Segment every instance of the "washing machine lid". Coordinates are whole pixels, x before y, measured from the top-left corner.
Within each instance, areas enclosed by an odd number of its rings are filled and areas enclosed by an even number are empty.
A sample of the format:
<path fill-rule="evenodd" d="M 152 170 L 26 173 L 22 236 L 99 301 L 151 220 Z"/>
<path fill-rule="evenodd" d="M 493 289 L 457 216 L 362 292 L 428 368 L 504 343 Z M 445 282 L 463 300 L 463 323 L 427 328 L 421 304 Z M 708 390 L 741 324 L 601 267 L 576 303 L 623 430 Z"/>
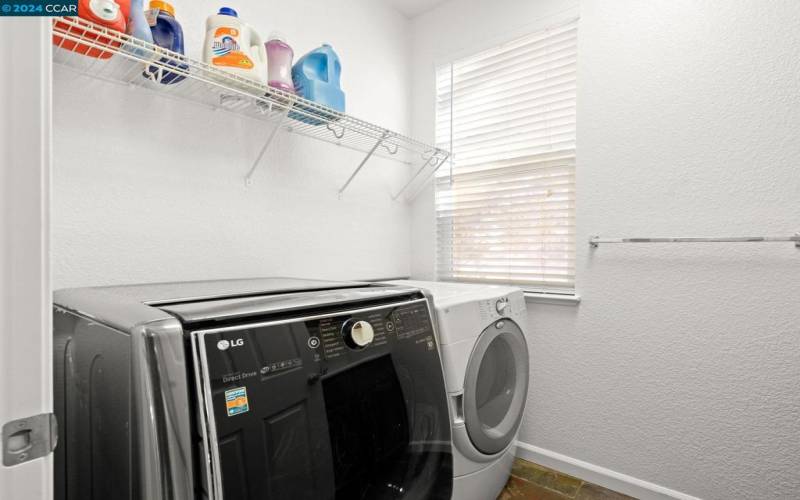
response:
<path fill-rule="evenodd" d="M 159 304 L 158 308 L 168 312 L 179 318 L 185 323 L 194 323 L 204 321 L 221 321 L 260 315 L 266 315 L 278 313 L 287 314 L 298 311 L 350 304 L 368 304 L 399 299 L 413 295 L 418 298 L 422 296 L 418 290 L 410 287 L 383 287 L 350 283 L 348 287 L 343 287 L 331 289 L 321 288 L 299 291 L 280 292 L 269 294 L 242 297 L 220 298 L 200 301 Z"/>
<path fill-rule="evenodd" d="M 529 361 L 527 344 L 521 329 L 515 322 L 506 319 L 494 322 L 481 333 L 473 349 L 465 374 L 463 404 L 465 426 L 470 440 L 477 450 L 489 456 L 503 451 L 515 437 L 521 421 L 527 396 L 529 369 Z"/>

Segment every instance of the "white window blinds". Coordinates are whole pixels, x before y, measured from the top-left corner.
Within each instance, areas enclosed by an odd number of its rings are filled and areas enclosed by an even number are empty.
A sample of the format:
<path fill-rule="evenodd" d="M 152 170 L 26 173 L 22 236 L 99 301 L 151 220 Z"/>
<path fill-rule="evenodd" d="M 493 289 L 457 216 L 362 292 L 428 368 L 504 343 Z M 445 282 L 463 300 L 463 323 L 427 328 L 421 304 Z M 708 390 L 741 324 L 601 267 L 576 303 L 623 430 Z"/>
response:
<path fill-rule="evenodd" d="M 451 168 L 442 167 L 436 178 L 437 250 L 437 272 L 439 279 L 517 285 L 529 290 L 565 292 L 574 289 L 575 248 L 575 167 L 577 19 L 437 68 L 436 142 L 438 146 L 452 151 Z"/>

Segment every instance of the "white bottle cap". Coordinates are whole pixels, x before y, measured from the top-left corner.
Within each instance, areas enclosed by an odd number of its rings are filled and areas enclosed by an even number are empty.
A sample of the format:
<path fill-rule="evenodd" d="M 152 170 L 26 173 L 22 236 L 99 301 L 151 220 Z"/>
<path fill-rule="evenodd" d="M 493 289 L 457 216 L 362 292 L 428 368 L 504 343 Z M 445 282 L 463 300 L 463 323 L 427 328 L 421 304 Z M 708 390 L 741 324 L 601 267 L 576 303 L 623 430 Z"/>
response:
<path fill-rule="evenodd" d="M 117 17 L 119 15 L 120 7 L 116 2 L 109 0 L 91 0 L 89 4 L 89 8 L 92 13 L 101 19 L 108 21 L 114 21 Z"/>
<path fill-rule="evenodd" d="M 286 38 L 282 32 L 276 31 L 272 31 L 268 37 L 268 41 L 276 40 L 285 43 L 287 43 Z"/>

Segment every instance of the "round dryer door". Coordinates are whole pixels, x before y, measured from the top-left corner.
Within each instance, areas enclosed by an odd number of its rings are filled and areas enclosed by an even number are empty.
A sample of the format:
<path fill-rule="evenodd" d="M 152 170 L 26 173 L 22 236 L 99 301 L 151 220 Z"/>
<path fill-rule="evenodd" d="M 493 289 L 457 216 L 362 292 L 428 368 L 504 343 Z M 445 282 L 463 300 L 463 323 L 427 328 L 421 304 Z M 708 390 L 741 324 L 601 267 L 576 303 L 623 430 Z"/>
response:
<path fill-rule="evenodd" d="M 463 402 L 465 424 L 470 440 L 477 449 L 484 454 L 491 455 L 504 450 L 514 438 L 521 420 L 528 389 L 529 362 L 527 344 L 523 334 L 517 324 L 509 320 L 500 320 L 485 329 L 479 337 L 468 363 L 465 380 Z"/>

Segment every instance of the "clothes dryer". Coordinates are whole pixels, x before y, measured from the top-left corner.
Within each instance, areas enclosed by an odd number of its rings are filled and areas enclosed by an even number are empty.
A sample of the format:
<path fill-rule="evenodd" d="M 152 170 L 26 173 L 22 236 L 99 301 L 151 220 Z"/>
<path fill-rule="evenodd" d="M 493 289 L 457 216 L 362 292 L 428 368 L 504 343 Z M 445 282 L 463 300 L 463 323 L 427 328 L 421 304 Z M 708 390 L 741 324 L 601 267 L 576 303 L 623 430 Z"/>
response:
<path fill-rule="evenodd" d="M 514 287 L 400 280 L 386 283 L 420 288 L 427 291 L 433 298 L 439 331 L 440 347 L 450 407 L 454 464 L 454 500 L 484 500 L 496 498 L 507 481 L 516 451 L 515 443 L 526 404 L 529 375 L 529 356 L 525 333 L 527 316 L 523 291 Z"/>

